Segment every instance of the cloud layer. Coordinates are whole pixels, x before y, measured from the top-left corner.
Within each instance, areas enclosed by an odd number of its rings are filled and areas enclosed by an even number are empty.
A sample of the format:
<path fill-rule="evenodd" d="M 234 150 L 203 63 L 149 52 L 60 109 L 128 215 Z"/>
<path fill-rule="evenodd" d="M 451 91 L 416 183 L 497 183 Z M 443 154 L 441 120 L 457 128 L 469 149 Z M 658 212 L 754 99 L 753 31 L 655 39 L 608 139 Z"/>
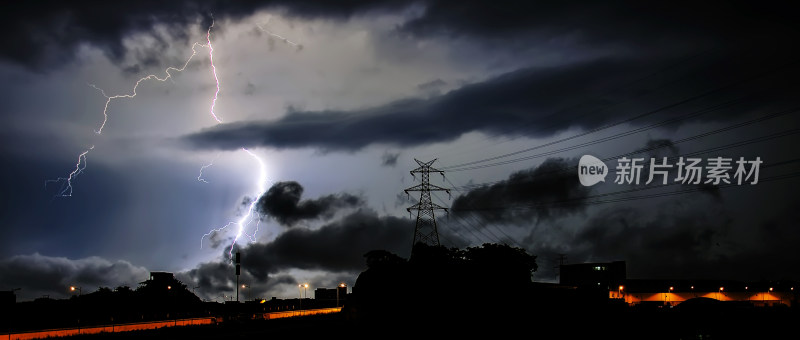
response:
<path fill-rule="evenodd" d="M 357 207 L 363 205 L 363 199 L 357 196 L 345 193 L 341 193 L 337 195 L 328 195 L 315 199 L 311 199 L 301 200 L 304 189 L 300 184 L 294 181 L 288 181 L 286 182 L 277 182 L 261 197 L 257 203 L 257 207 L 260 212 L 265 215 L 273 218 L 283 225 L 287 226 L 291 226 L 303 220 L 330 219 L 338 209 Z"/>
<path fill-rule="evenodd" d="M 90 257 L 79 259 L 71 259 L 63 257 L 52 257 L 35 253 L 31 255 L 19 255 L 0 260 L 0 288 L 5 289 L 23 288 L 17 294 L 26 299 L 38 298 L 43 295 L 49 295 L 55 299 L 70 294 L 69 287 L 73 286 L 82 287 L 84 294 L 95 290 L 99 287 L 107 287 L 114 288 L 121 285 L 125 285 L 134 288 L 141 282 L 149 278 L 149 272 L 145 268 L 136 266 L 126 261 L 112 261 L 98 257 Z"/>
<path fill-rule="evenodd" d="M 624 123 L 640 126 L 657 123 L 670 129 L 692 122 L 730 121 L 756 109 L 778 107 L 791 99 L 791 79 L 798 74 L 797 62 L 784 55 L 775 65 L 761 64 L 762 58 L 704 65 L 699 70 L 685 69 L 677 73 L 662 67 L 666 61 L 657 59 L 605 58 L 550 67 L 533 67 L 517 70 L 480 82 L 469 84 L 441 95 L 424 98 L 408 98 L 365 109 L 306 111 L 292 109 L 282 118 L 272 121 L 249 121 L 221 124 L 183 137 L 182 141 L 197 149 L 233 150 L 240 147 L 267 147 L 281 149 L 309 147 L 326 151 L 356 151 L 374 144 L 408 147 L 452 141 L 470 132 L 479 132 L 487 135 L 524 136 L 535 138 L 548 138 L 568 129 L 588 130 Z M 710 74 L 704 81 L 689 81 L 695 71 Z M 656 80 L 644 75 L 659 68 L 654 74 L 668 78 Z M 664 97 L 665 86 L 670 94 Z"/>
<path fill-rule="evenodd" d="M 103 48 L 112 59 L 121 59 L 126 53 L 122 39 L 133 33 L 153 33 L 156 25 L 168 26 L 173 37 L 186 37 L 182 27 L 200 20 L 210 22 L 211 17 L 238 19 L 264 9 L 281 11 L 291 17 L 344 19 L 373 11 L 396 11 L 415 6 L 422 9 L 412 20 L 398 27 L 398 32 L 418 37 L 439 36 L 489 41 L 495 44 L 519 45 L 519 39 L 528 40 L 532 37 L 557 37 L 576 44 L 621 47 L 643 46 L 666 53 L 687 44 L 697 46 L 722 43 L 732 45 L 756 39 L 792 42 L 787 37 L 798 33 L 789 5 L 783 2 L 735 3 L 703 3 L 687 8 L 681 4 L 661 2 L 644 7 L 634 6 L 626 2 L 600 4 L 590 1 L 563 3 L 534 3 L 516 0 L 451 4 L 446 1 L 420 1 L 412 3 L 392 0 L 376 1 L 351 1 L 333 4 L 319 0 L 291 1 L 278 0 L 240 2 L 183 0 L 170 2 L 144 1 L 111 4 L 101 1 L 66 3 L 58 0 L 11 4 L 0 16 L 0 28 L 5 32 L 15 32 L 7 37 L 11 40 L 0 49 L 0 59 L 24 65 L 34 69 L 47 69 L 71 59 L 76 49 L 85 43 Z"/>
<path fill-rule="evenodd" d="M 407 219 L 388 216 L 379 216 L 376 212 L 364 209 L 352 213 L 316 229 L 301 227 L 292 228 L 281 234 L 274 241 L 263 243 L 252 243 L 239 249 L 241 255 L 242 281 L 251 285 L 250 292 L 256 296 L 265 296 L 273 289 L 278 292 L 281 285 L 297 283 L 297 278 L 285 274 L 291 270 L 322 271 L 334 276 L 338 273 L 347 273 L 344 277 L 354 280 L 357 273 L 365 269 L 364 254 L 373 249 L 385 249 L 407 257 L 411 247 L 413 222 Z M 178 277 L 197 284 L 207 297 L 214 298 L 219 294 L 230 293 L 235 287 L 234 266 L 229 262 L 227 250 L 219 260 L 200 264 L 194 269 L 181 273 Z M 328 281 L 335 282 L 340 280 L 328 278 Z"/>
<path fill-rule="evenodd" d="M 570 159 L 549 158 L 537 167 L 511 174 L 507 179 L 496 183 L 475 188 L 459 196 L 453 201 L 452 210 L 455 214 L 464 214 L 473 212 L 482 218 L 485 223 L 528 223 L 532 221 L 536 223 L 583 211 L 585 205 L 580 200 L 591 192 L 590 188 L 581 185 L 574 172 L 568 170 L 575 166 L 578 160 Z"/>

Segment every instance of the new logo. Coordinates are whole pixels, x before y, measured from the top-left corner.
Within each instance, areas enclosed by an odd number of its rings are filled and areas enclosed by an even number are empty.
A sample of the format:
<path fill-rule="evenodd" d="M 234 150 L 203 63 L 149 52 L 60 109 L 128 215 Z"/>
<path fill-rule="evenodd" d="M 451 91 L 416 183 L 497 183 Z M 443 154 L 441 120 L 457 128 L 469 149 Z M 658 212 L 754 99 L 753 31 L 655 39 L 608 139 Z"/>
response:
<path fill-rule="evenodd" d="M 579 159 L 578 174 L 580 183 L 585 186 L 591 186 L 597 184 L 598 182 L 605 181 L 605 178 L 608 173 L 608 168 L 601 160 L 593 156 L 585 155 Z"/>

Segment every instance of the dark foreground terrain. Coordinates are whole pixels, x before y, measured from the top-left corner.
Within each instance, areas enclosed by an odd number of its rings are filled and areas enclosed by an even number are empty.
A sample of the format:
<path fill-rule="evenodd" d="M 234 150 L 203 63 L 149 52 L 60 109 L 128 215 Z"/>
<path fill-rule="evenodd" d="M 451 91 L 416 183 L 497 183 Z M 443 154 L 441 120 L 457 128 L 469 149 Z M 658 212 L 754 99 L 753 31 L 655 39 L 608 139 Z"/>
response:
<path fill-rule="evenodd" d="M 367 321 L 354 319 L 345 312 L 332 314 L 272 320 L 227 321 L 216 325 L 200 326 L 174 327 L 153 330 L 76 336 L 66 338 L 89 339 L 232 339 L 303 338 L 371 338 L 437 336 L 451 338 L 481 335 L 499 339 L 522 336 L 544 339 L 774 339 L 798 339 L 800 334 L 796 326 L 800 318 L 800 313 L 790 308 L 761 308 L 751 309 L 647 310 L 628 308 L 620 309 L 615 307 L 610 309 L 566 310 L 492 310 L 466 315 L 461 312 L 440 310 L 438 317 L 428 312 L 417 315 L 396 316 L 392 319 L 375 315 Z"/>

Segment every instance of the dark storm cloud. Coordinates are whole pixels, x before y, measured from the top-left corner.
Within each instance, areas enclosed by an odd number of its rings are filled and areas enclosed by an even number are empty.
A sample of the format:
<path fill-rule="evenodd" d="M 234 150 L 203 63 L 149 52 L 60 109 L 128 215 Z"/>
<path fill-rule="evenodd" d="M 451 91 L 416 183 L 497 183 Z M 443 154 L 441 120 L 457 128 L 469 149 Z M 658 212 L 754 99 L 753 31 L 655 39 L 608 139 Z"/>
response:
<path fill-rule="evenodd" d="M 23 288 L 17 294 L 29 300 L 46 294 L 55 297 L 63 296 L 70 294 L 69 287 L 74 285 L 83 288 L 83 293 L 88 293 L 101 286 L 113 288 L 123 284 L 135 288 L 138 283 L 147 279 L 149 272 L 144 268 L 135 266 L 125 261 L 111 261 L 98 257 L 91 257 L 75 260 L 62 257 L 49 257 L 37 253 L 32 255 L 18 255 L 0 260 L 0 289 L 7 290 L 18 288 Z"/>
<path fill-rule="evenodd" d="M 644 162 L 649 162 L 653 157 L 658 162 L 662 162 L 664 157 L 671 159 L 667 163 L 674 164 L 681 155 L 679 146 L 678 148 L 671 139 L 650 139 L 645 143 L 644 147 L 639 150 L 644 150 L 642 154 L 633 157 L 644 158 Z M 704 193 L 709 195 L 718 201 L 722 201 L 722 197 L 719 186 L 710 184 L 703 183 L 698 185 L 699 192 Z M 678 167 L 673 167 L 667 171 L 667 178 L 678 178 Z M 648 181 L 650 177 L 650 165 L 643 167 L 642 174 L 642 178 Z M 654 176 L 653 180 L 657 182 L 660 176 Z"/>
<path fill-rule="evenodd" d="M 264 280 L 270 274 L 283 270 L 293 268 L 312 270 L 341 271 L 358 271 L 364 268 L 363 254 L 374 249 L 384 249 L 397 253 L 408 253 L 412 238 L 412 222 L 406 219 L 389 216 L 378 216 L 374 211 L 360 210 L 314 230 L 303 228 L 291 228 L 269 243 L 256 243 L 241 249 L 242 257 L 242 266 L 257 279 Z"/>
<path fill-rule="evenodd" d="M 790 255 L 800 238 L 795 227 L 799 214 L 790 201 L 784 199 L 792 195 L 787 191 L 775 193 L 770 202 L 778 208 L 771 216 L 758 219 L 751 225 L 741 215 L 755 213 L 760 209 L 752 200 L 745 201 L 745 206 L 733 207 L 729 199 L 723 202 L 702 192 L 660 200 L 655 204 L 625 204 L 605 206 L 589 213 L 588 218 L 572 222 L 575 228 L 563 226 L 557 228 L 569 228 L 569 232 L 557 231 L 562 236 L 545 235 L 541 229 L 534 230 L 525 242 L 534 254 L 548 254 L 551 262 L 558 258 L 553 254 L 566 254 L 569 263 L 598 262 L 626 260 L 629 278 L 658 278 L 768 280 L 798 279 L 798 259 Z M 555 273 L 543 274 L 543 278 L 551 279 Z M 546 271 L 550 268 L 539 266 Z"/>
<path fill-rule="evenodd" d="M 393 153 L 388 151 L 386 151 L 382 156 L 382 166 L 392 167 L 396 166 L 399 156 L 400 156 L 400 152 Z"/>
<path fill-rule="evenodd" d="M 440 79 L 436 79 L 436 80 L 417 85 L 417 89 L 422 93 L 428 95 L 440 95 L 443 87 L 447 85 L 447 83 Z"/>
<path fill-rule="evenodd" d="M 583 211 L 585 205 L 578 199 L 586 196 L 591 192 L 590 188 L 581 185 L 573 171 L 563 171 L 576 165 L 578 160 L 569 160 L 557 158 L 549 158 L 535 168 L 516 172 L 510 175 L 508 179 L 491 185 L 482 186 L 471 190 L 455 198 L 452 207 L 453 214 L 475 213 L 486 222 L 491 223 L 503 222 L 514 223 L 533 219 L 537 222 Z M 549 202 L 565 202 L 562 204 L 545 205 Z"/>
<path fill-rule="evenodd" d="M 568 36 L 578 42 L 619 44 L 628 43 L 651 45 L 668 43 L 673 37 L 683 41 L 737 43 L 746 38 L 775 38 L 775 31 L 784 34 L 796 34 L 798 29 L 789 4 L 780 1 L 752 2 L 728 2 L 712 1 L 688 4 L 680 2 L 660 1 L 641 3 L 626 1 L 580 1 L 558 2 L 510 0 L 506 1 L 471 1 L 467 2 L 437 1 L 428 2 L 423 15 L 405 24 L 403 29 L 418 35 L 443 34 L 450 36 L 463 36 L 489 39 L 512 40 L 524 33 L 548 36 Z"/>
<path fill-rule="evenodd" d="M 647 152 L 649 157 L 659 158 L 666 157 L 673 157 L 679 155 L 679 147 L 676 146 L 672 140 L 668 139 L 649 139 L 645 144 L 643 150 L 648 150 Z"/>
<path fill-rule="evenodd" d="M 218 301 L 225 300 L 229 300 L 234 296 L 236 289 L 236 283 L 235 268 L 233 264 L 225 260 L 218 262 L 209 262 L 200 264 L 195 268 L 188 271 L 177 273 L 175 277 L 188 285 L 190 287 L 196 287 L 194 290 L 197 295 L 202 297 L 207 300 L 213 300 Z M 297 283 L 296 279 L 287 275 L 275 275 L 263 279 L 257 280 L 244 269 L 239 278 L 239 284 L 245 284 L 245 288 L 239 289 L 243 300 L 249 300 L 254 298 L 265 297 L 267 293 L 281 285 Z M 227 260 L 227 252 L 225 255 Z"/>
<path fill-rule="evenodd" d="M 363 256 L 366 252 L 376 249 L 385 249 L 397 254 L 406 254 L 410 252 L 413 228 L 413 222 L 407 219 L 388 216 L 378 216 L 374 211 L 360 210 L 317 229 L 293 228 L 281 234 L 274 241 L 267 243 L 253 243 L 237 250 L 241 253 L 241 272 L 240 283 L 245 282 L 249 285 L 253 296 L 260 296 L 267 293 L 278 285 L 295 284 L 295 279 L 280 272 L 292 269 L 318 270 L 336 273 L 357 272 L 365 270 L 365 260 Z M 178 278 L 188 284 L 198 286 L 199 294 L 211 299 L 220 298 L 221 294 L 230 295 L 236 286 L 233 264 L 229 260 L 228 249 L 219 261 L 203 263 L 188 271 L 177 274 Z"/>
<path fill-rule="evenodd" d="M 185 137 L 186 141 L 199 148 L 235 149 L 244 146 L 267 146 L 283 148 L 316 147 L 329 150 L 357 150 L 373 143 L 383 143 L 401 146 L 409 146 L 453 140 L 467 132 L 478 131 L 490 134 L 546 135 L 576 124 L 587 127 L 597 126 L 608 118 L 603 115 L 591 115 L 579 122 L 564 120 L 552 115 L 564 107 L 572 105 L 575 97 L 590 97 L 583 104 L 592 107 L 608 104 L 609 99 L 599 96 L 598 89 L 607 85 L 608 80 L 642 66 L 631 61 L 615 60 L 604 60 L 553 68 L 531 68 L 517 71 L 480 83 L 469 85 L 440 96 L 424 99 L 406 99 L 367 109 L 351 111 L 291 111 L 284 117 L 276 121 L 264 122 L 241 122 L 219 125 Z M 547 127 L 542 124 L 544 117 L 549 119 Z"/>
<path fill-rule="evenodd" d="M 745 246 L 734 240 L 736 237 L 730 226 L 734 219 L 717 205 L 701 203 L 703 197 L 694 196 L 695 203 L 703 208 L 688 207 L 679 200 L 666 203 L 654 214 L 644 214 L 638 209 L 619 207 L 605 209 L 587 221 L 584 229 L 577 234 L 574 246 L 576 259 L 595 259 L 599 260 L 626 259 L 629 263 L 629 271 L 639 277 L 658 277 L 673 276 L 679 273 L 684 277 L 707 278 L 759 278 L 752 273 L 759 272 L 758 266 L 744 267 L 748 263 L 753 265 L 756 259 L 742 261 L 755 252 L 774 253 L 761 245 Z M 747 232 L 756 237 L 766 236 L 775 241 L 774 237 L 764 235 L 757 225 Z M 787 239 L 770 245 L 785 248 Z M 782 274 L 790 274 L 784 270 Z"/>
<path fill-rule="evenodd" d="M 285 226 L 291 226 L 302 220 L 321 219 L 330 219 L 339 209 L 358 207 L 364 203 L 360 197 L 346 193 L 342 193 L 335 195 L 328 195 L 315 199 L 301 200 L 304 189 L 299 183 L 291 181 L 285 182 L 277 182 L 258 200 L 257 207 L 260 212 L 275 219 L 281 224 Z"/>
<path fill-rule="evenodd" d="M 221 124 L 184 136 L 181 140 L 196 148 L 232 150 L 242 147 L 304 148 L 310 147 L 328 151 L 355 151 L 372 144 L 385 144 L 404 147 L 451 141 L 469 132 L 480 132 L 491 135 L 546 137 L 570 128 L 592 129 L 622 122 L 637 125 L 659 123 L 662 128 L 673 128 L 687 122 L 731 120 L 758 108 L 796 102 L 791 81 L 798 73 L 798 62 L 787 55 L 766 65 L 761 55 L 738 58 L 716 55 L 689 61 L 624 58 L 607 58 L 549 67 L 531 67 L 510 72 L 482 82 L 467 85 L 439 96 L 403 99 L 375 107 L 348 111 L 338 110 L 306 111 L 290 108 L 285 117 L 272 121 L 256 121 Z"/>
<path fill-rule="evenodd" d="M 399 31 L 418 36 L 442 35 L 508 41 L 531 36 L 558 37 L 580 44 L 635 47 L 644 46 L 657 51 L 666 52 L 675 47 L 671 42 L 678 40 L 698 45 L 708 43 L 740 44 L 742 40 L 767 39 L 791 42 L 787 37 L 798 33 L 789 5 L 782 2 L 735 3 L 723 2 L 694 3 L 689 7 L 682 3 L 659 2 L 643 5 L 633 2 L 598 3 L 593 1 L 571 2 L 488 1 L 466 2 L 436 1 L 357 1 L 335 2 L 315 0 L 295 1 L 206 1 L 200 0 L 158 1 L 147 0 L 130 2 L 86 1 L 78 2 L 51 1 L 17 2 L 5 6 L 0 18 L 0 29 L 7 34 L 5 43 L 0 49 L 0 59 L 24 65 L 33 69 L 44 69 L 61 64 L 71 59 L 76 48 L 84 43 L 100 47 L 116 61 L 126 54 L 121 40 L 131 33 L 151 33 L 155 24 L 167 24 L 176 38 L 185 37 L 182 29 L 202 16 L 207 23 L 211 17 L 239 19 L 262 9 L 280 9 L 290 16 L 304 18 L 329 18 L 344 19 L 373 10 L 398 10 L 420 3 L 424 9 L 419 16 L 399 27 Z"/>
<path fill-rule="evenodd" d="M 669 209 L 662 209 L 656 214 L 642 214 L 640 210 L 628 207 L 619 207 L 602 210 L 587 221 L 584 229 L 577 234 L 575 241 L 578 246 L 586 245 L 590 248 L 591 256 L 602 258 L 609 255 L 638 251 L 635 249 L 645 249 L 649 252 L 663 256 L 671 252 L 672 261 L 682 262 L 692 258 L 698 258 L 699 253 L 711 250 L 720 239 L 721 234 L 725 233 L 726 225 L 731 221 L 723 217 L 715 221 L 715 216 L 705 214 L 700 211 L 683 211 L 679 214 L 672 214 L 680 209 L 675 207 L 673 211 Z M 678 249 L 685 249 L 685 254 L 677 253 Z"/>
<path fill-rule="evenodd" d="M 46 69 L 71 60 L 76 49 L 81 43 L 88 43 L 101 48 L 114 60 L 120 60 L 126 52 L 121 39 L 128 34 L 135 32 L 149 32 L 157 22 L 169 25 L 171 33 L 177 37 L 182 37 L 183 26 L 208 12 L 203 10 L 199 2 L 179 1 L 162 2 L 150 1 L 124 2 L 90 1 L 78 3 L 72 3 L 60 1 L 43 1 L 38 3 L 19 2 L 5 6 L 3 13 L 0 17 L 0 29 L 6 32 L 15 32 L 7 36 L 7 42 L 0 50 L 0 57 L 5 60 L 24 65 L 33 69 Z"/>
<path fill-rule="evenodd" d="M 252 286 L 253 293 L 264 294 L 277 285 L 296 283 L 295 279 L 279 272 L 291 269 L 318 270 L 333 272 L 358 272 L 365 269 L 365 260 L 363 255 L 370 250 L 385 249 L 397 254 L 407 255 L 410 251 L 413 228 L 413 222 L 407 219 L 388 216 L 378 216 L 374 211 L 360 210 L 314 230 L 299 227 L 290 229 L 278 236 L 274 241 L 267 243 L 254 243 L 239 249 L 241 256 L 241 273 L 240 282 L 246 282 Z M 235 288 L 234 266 L 230 261 L 227 249 L 219 261 L 203 263 L 195 268 L 177 275 L 182 281 L 199 286 L 202 295 L 215 300 L 219 294 L 230 294 Z"/>
<path fill-rule="evenodd" d="M 7 33 L 5 42 L 0 49 L 0 59 L 23 65 L 30 69 L 45 70 L 59 66 L 72 59 L 77 48 L 85 43 L 101 48 L 113 60 L 119 61 L 127 53 L 122 42 L 123 38 L 134 33 L 152 33 L 155 25 L 166 25 L 174 38 L 186 39 L 185 26 L 203 19 L 204 24 L 210 24 L 212 15 L 215 19 L 228 18 L 238 19 L 262 9 L 281 9 L 291 16 L 309 18 L 323 17 L 334 18 L 346 18 L 356 13 L 378 8 L 397 8 L 404 4 L 399 1 L 384 1 L 380 2 L 364 1 L 333 2 L 325 1 L 235 1 L 199 0 L 155 1 L 151 0 L 114 2 L 104 1 L 90 1 L 70 2 L 54 1 L 20 2 L 5 5 L 0 15 L 0 30 Z M 144 55 L 141 61 L 147 64 L 148 57 Z"/>
<path fill-rule="evenodd" d="M 176 274 L 177 278 L 187 284 L 187 286 L 198 287 L 201 292 L 228 292 L 235 289 L 235 270 L 234 265 L 226 261 L 214 262 L 202 263 L 195 268 L 188 271 Z"/>

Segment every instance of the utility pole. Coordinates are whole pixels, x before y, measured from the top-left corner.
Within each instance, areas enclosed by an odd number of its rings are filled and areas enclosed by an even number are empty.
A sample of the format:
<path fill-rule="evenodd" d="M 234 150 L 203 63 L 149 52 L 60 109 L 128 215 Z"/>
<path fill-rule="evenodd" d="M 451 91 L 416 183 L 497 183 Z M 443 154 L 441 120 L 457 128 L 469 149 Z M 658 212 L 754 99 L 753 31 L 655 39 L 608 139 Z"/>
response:
<path fill-rule="evenodd" d="M 240 266 L 240 252 L 237 251 L 236 255 L 235 256 L 235 264 L 236 284 L 236 301 L 238 304 L 239 300 L 239 286 Z"/>
<path fill-rule="evenodd" d="M 437 160 L 435 159 L 425 163 L 415 159 L 419 167 L 410 171 L 412 177 L 416 178 L 415 174 L 421 174 L 422 180 L 421 184 L 403 190 L 408 196 L 410 191 L 420 191 L 420 197 L 419 202 L 408 208 L 407 211 L 417 210 L 417 216 L 412 247 L 418 243 L 430 245 L 439 246 L 440 244 L 434 211 L 437 210 L 444 210 L 447 214 L 447 208 L 438 205 L 432 202 L 431 197 L 431 191 L 446 191 L 450 196 L 450 190 L 445 188 L 430 184 L 430 172 L 439 172 L 444 180 L 444 172 L 430 166 Z"/>

